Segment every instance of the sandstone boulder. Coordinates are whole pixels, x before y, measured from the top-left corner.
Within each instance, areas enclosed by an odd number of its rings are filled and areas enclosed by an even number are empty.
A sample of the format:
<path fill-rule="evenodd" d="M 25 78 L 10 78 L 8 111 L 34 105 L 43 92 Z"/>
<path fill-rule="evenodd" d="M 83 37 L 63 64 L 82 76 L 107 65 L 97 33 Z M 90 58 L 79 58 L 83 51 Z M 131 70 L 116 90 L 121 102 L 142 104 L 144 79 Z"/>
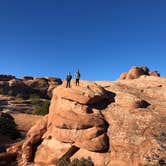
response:
<path fill-rule="evenodd" d="M 0 81 L 9 81 L 13 79 L 16 79 L 16 77 L 11 75 L 5 75 L 1 74 L 0 77 Z"/>
<path fill-rule="evenodd" d="M 133 67 L 127 72 L 122 73 L 120 77 L 119 76 L 119 80 L 130 79 L 134 79 L 138 78 L 143 75 L 150 76 L 158 76 L 158 77 L 160 76 L 158 72 L 156 71 L 150 72 L 150 70 L 145 66 L 137 67 L 139 66 L 135 66 Z"/>
<path fill-rule="evenodd" d="M 48 81 L 49 86 L 47 90 L 47 94 L 51 99 L 52 95 L 53 89 L 57 87 L 57 86 L 62 84 L 62 80 L 58 78 L 52 77 L 46 77 L 46 78 Z"/>
<path fill-rule="evenodd" d="M 62 83 L 61 79 L 57 78 L 49 77 L 44 78 L 36 77 L 32 79 L 23 79 L 23 81 L 27 86 L 33 90 L 33 92 L 43 98 L 50 98 L 52 96 L 52 92 L 54 88 L 61 84 L 62 84 Z"/>
<path fill-rule="evenodd" d="M 17 79 L 13 79 L 9 81 L 0 81 L 0 93 L 5 95 L 18 97 L 21 98 L 28 98 L 31 93 L 33 93 L 33 90 L 23 83 L 21 80 Z"/>
<path fill-rule="evenodd" d="M 128 73 L 126 77 L 126 79 L 135 79 L 141 76 L 142 75 L 149 75 L 149 74 L 146 69 L 145 69 L 141 67 L 132 67 L 130 71 Z"/>
<path fill-rule="evenodd" d="M 128 72 L 124 72 L 120 75 L 119 80 L 123 80 L 126 79 Z"/>
<path fill-rule="evenodd" d="M 73 82 L 71 88 L 69 89 L 65 87 L 65 83 L 54 90 L 50 108 L 49 113 L 42 121 L 37 124 L 28 132 L 26 140 L 22 147 L 23 152 L 22 156 L 25 161 L 30 161 L 32 157 L 32 150 L 34 145 L 42 140 L 43 140 L 41 144 L 37 148 L 34 159 L 35 163 L 41 163 L 50 164 L 54 162 L 67 154 L 68 156 L 72 148 L 80 149 L 86 149 L 93 152 L 104 152 L 108 150 L 109 146 L 108 138 L 106 134 L 107 128 L 107 124 L 104 118 L 99 110 L 93 108 L 93 104 L 102 102 L 102 100 L 107 98 L 106 91 L 101 87 L 94 83 L 86 82 L 81 82 L 79 87 L 75 87 Z M 51 154 L 48 157 L 48 153 Z"/>
<path fill-rule="evenodd" d="M 158 71 L 154 71 L 150 72 L 150 75 L 153 76 L 160 77 L 160 73 L 159 75 Z"/>
<path fill-rule="evenodd" d="M 9 88 L 8 95 L 10 96 L 14 96 L 22 98 L 28 98 L 29 96 L 29 94 L 33 93 L 33 90 L 30 88 L 20 80 L 18 79 L 13 79 L 8 82 Z"/>
<path fill-rule="evenodd" d="M 33 94 L 37 95 L 42 98 L 51 98 L 53 89 L 55 88 L 62 83 L 61 79 L 52 77 L 40 78 L 39 77 L 35 78 L 30 76 L 25 76 L 21 79 L 17 79 L 15 76 L 7 75 L 0 75 L 0 94 L 17 97 L 19 98 L 23 98 L 27 99 L 28 98 Z"/>
<path fill-rule="evenodd" d="M 24 79 L 24 82 L 25 84 L 32 89 L 33 89 L 34 93 L 40 96 L 41 97 L 46 98 L 47 96 L 47 90 L 49 86 L 47 80 L 44 78 L 34 78 L 33 80 L 29 80 L 25 81 Z"/>
<path fill-rule="evenodd" d="M 26 76 L 22 77 L 22 79 L 23 81 L 32 80 L 35 78 L 31 76 Z"/>

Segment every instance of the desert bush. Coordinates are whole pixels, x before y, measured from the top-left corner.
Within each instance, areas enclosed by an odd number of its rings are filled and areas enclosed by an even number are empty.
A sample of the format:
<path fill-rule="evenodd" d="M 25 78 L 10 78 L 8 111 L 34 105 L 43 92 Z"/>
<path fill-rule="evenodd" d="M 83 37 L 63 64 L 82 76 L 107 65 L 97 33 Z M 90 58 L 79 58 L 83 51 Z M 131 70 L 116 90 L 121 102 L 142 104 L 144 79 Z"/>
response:
<path fill-rule="evenodd" d="M 68 165 L 71 166 L 94 166 L 93 162 L 92 162 L 91 158 L 86 159 L 84 158 L 79 159 L 81 160 L 77 159 L 75 159 Z"/>
<path fill-rule="evenodd" d="M 45 99 L 40 98 L 40 96 L 36 94 L 31 94 L 29 98 L 31 100 L 33 108 L 32 114 L 39 115 L 44 115 L 48 114 L 49 111 L 50 101 Z"/>
<path fill-rule="evenodd" d="M 39 104 L 41 100 L 41 98 L 36 94 L 31 94 L 29 98 L 31 101 L 33 105 L 39 105 Z"/>
<path fill-rule="evenodd" d="M 8 136 L 13 139 L 15 139 L 19 137 L 20 135 L 19 131 L 17 130 L 16 125 L 12 116 L 6 113 L 1 113 L 0 116 L 0 133 Z"/>
<path fill-rule="evenodd" d="M 40 96 L 37 94 L 34 93 L 30 95 L 29 98 L 29 99 L 34 100 L 40 99 Z"/>
<path fill-rule="evenodd" d="M 74 159 L 71 163 L 70 160 L 68 160 L 64 158 L 62 159 L 60 159 L 56 164 L 56 166 L 94 166 L 93 161 L 92 162 L 91 158 L 86 158 L 88 159 L 83 158 L 79 159 Z"/>
<path fill-rule="evenodd" d="M 48 114 L 49 110 L 50 102 L 49 100 L 38 100 L 34 99 L 36 100 L 32 102 L 33 104 L 33 109 L 32 113 L 36 115 L 44 115 Z"/>
<path fill-rule="evenodd" d="M 33 112 L 31 113 L 38 115 L 44 115 L 48 114 L 49 110 L 49 108 L 50 102 L 48 101 L 44 101 L 42 102 L 38 105 L 34 105 L 33 108 Z"/>
<path fill-rule="evenodd" d="M 70 161 L 65 158 L 61 158 L 63 159 L 58 160 L 55 165 L 56 166 L 69 166 Z"/>

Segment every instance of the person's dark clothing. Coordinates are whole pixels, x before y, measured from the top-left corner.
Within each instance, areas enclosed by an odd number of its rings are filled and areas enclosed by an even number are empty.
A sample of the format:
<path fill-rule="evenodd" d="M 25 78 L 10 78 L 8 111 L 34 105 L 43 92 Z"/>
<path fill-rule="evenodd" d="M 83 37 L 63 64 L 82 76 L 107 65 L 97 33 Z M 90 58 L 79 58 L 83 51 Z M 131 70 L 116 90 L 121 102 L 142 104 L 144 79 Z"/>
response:
<path fill-rule="evenodd" d="M 71 81 L 67 80 L 66 88 L 70 88 L 70 82 Z"/>
<path fill-rule="evenodd" d="M 75 76 L 76 82 L 76 86 L 79 86 L 80 75 L 79 71 L 76 71 Z"/>
<path fill-rule="evenodd" d="M 66 83 L 66 88 L 70 88 L 70 82 L 72 78 L 72 77 L 69 73 L 66 78 L 67 84 Z"/>
<path fill-rule="evenodd" d="M 76 86 L 79 86 L 79 79 L 76 79 Z"/>

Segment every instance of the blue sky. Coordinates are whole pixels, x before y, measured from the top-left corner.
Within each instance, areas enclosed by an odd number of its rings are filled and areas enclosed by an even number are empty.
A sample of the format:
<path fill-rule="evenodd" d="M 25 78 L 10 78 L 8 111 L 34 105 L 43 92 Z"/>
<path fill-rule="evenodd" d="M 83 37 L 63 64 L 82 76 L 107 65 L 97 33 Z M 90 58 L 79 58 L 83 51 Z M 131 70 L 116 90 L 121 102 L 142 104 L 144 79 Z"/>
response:
<path fill-rule="evenodd" d="M 55 76 L 64 79 L 67 71 L 73 72 L 78 68 L 82 75 L 82 79 L 93 80 L 114 80 L 119 77 L 120 73 L 129 70 L 131 66 L 147 66 L 152 70 L 158 70 L 162 76 L 166 75 L 165 65 L 166 61 L 166 0 L 39 0 L 0 0 L 0 73 L 16 75 L 17 77 L 21 77 L 25 75 L 40 76 Z"/>

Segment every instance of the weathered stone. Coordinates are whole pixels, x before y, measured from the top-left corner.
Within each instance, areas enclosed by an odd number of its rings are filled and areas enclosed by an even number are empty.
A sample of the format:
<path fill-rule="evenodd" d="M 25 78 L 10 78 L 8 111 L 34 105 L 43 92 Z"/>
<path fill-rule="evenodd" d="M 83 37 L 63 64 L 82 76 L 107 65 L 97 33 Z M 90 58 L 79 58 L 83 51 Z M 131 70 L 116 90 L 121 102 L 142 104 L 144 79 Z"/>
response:
<path fill-rule="evenodd" d="M 150 72 L 148 68 L 145 66 L 137 67 L 139 66 L 135 66 L 133 67 L 127 72 L 122 73 L 120 77 L 119 76 L 119 80 L 130 79 L 134 79 L 138 78 L 143 75 L 150 76 L 155 76 L 160 77 L 160 74 L 156 71 Z"/>
<path fill-rule="evenodd" d="M 65 82 L 59 87 L 54 90 L 48 115 L 39 122 L 28 132 L 27 137 L 22 147 L 21 153 L 24 163 L 30 161 L 34 162 L 34 165 L 49 165 L 54 164 L 59 159 L 63 157 L 69 158 L 72 160 L 76 158 L 86 158 L 90 157 L 96 166 L 136 166 L 140 163 L 146 163 L 149 161 L 154 162 L 152 163 L 163 161 L 166 155 L 166 147 L 165 143 L 166 133 L 166 78 L 142 75 L 137 79 L 132 79 L 120 80 L 113 82 L 100 82 L 94 83 L 83 81 L 80 82 L 80 86 L 76 88 L 74 81 L 71 82 L 71 89 L 65 87 Z M 103 104 L 108 99 L 107 105 L 101 109 L 95 105 Z M 149 72 L 147 68 L 143 68 L 142 72 Z M 32 152 L 35 148 L 35 153 Z"/>

